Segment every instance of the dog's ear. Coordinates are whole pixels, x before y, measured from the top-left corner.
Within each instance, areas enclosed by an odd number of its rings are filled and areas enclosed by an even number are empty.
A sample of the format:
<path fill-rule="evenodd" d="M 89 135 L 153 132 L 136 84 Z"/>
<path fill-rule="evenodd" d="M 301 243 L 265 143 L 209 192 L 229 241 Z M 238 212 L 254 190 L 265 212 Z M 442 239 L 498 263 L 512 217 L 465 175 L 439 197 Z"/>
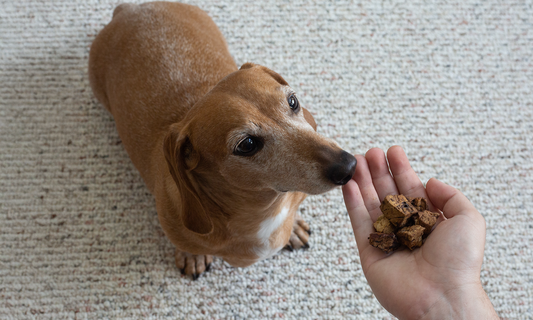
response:
<path fill-rule="evenodd" d="M 288 86 L 288 84 L 283 77 L 274 71 L 266 67 L 254 64 L 255 63 L 246 62 L 248 63 L 243 64 L 240 69 L 241 70 L 249 69 L 254 67 L 258 67 L 263 71 L 268 74 L 279 83 L 282 85 Z"/>
<path fill-rule="evenodd" d="M 244 64 L 240 67 L 240 70 L 249 69 L 254 67 L 255 65 L 256 67 L 256 64 L 249 62 L 248 62 Z"/>
<path fill-rule="evenodd" d="M 164 152 L 169 170 L 179 190 L 181 201 L 181 216 L 184 226 L 193 232 L 203 235 L 207 235 L 213 231 L 213 224 L 202 203 L 197 189 L 193 184 L 191 180 L 191 173 L 198 164 L 200 158 L 198 152 L 194 148 L 189 138 L 186 128 L 182 129 L 180 124 L 173 124 L 164 140 Z"/>
<path fill-rule="evenodd" d="M 261 66 L 262 70 L 268 74 L 281 85 L 287 86 L 289 85 L 286 81 L 281 75 L 274 71 L 266 67 Z"/>
<path fill-rule="evenodd" d="M 317 125 L 314 119 L 314 118 L 308 110 L 302 107 L 302 111 L 305 119 L 313 128 L 316 132 L 317 128 Z"/>

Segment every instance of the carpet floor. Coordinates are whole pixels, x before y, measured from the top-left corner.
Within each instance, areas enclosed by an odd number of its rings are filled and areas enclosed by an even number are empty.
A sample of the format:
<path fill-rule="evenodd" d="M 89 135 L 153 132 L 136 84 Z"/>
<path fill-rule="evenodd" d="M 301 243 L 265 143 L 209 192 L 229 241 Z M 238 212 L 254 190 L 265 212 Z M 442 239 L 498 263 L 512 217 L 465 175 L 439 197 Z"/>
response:
<path fill-rule="evenodd" d="M 297 319 L 387 319 L 394 318 L 377 302 L 361 270 L 360 261 L 340 189 L 306 199 L 300 210 L 313 229 L 308 251 L 283 252 L 247 268 L 233 268 L 217 257 L 209 273 L 192 282 L 175 267 L 173 245 L 165 238 L 157 217 L 154 201 L 123 148 L 112 118 L 92 94 L 87 73 L 89 48 L 97 33 L 110 21 L 116 0 L 0 1 L 0 319 L 255 319 L 274 318 Z M 406 1 L 289 1 L 279 0 L 257 1 L 200 0 L 192 3 L 207 11 L 226 37 L 237 65 L 249 61 L 264 65 L 280 73 L 298 93 L 301 101 L 314 115 L 321 133 L 336 140 L 345 149 L 361 155 L 374 146 L 385 149 L 397 144 L 404 147 L 415 171 L 424 183 L 433 176 L 462 190 L 486 218 L 487 238 L 481 282 L 502 319 L 533 319 L 533 6 L 531 1 L 422 0 Z"/>

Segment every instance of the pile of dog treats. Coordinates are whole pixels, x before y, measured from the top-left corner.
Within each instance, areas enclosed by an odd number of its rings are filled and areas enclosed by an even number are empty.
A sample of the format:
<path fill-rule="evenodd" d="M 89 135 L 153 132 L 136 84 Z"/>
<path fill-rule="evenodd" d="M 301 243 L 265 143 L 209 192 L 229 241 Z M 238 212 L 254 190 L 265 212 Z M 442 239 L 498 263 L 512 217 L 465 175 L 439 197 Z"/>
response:
<path fill-rule="evenodd" d="M 431 232 L 440 214 L 427 210 L 427 204 L 425 198 L 412 198 L 401 195 L 388 195 L 381 204 L 380 208 L 383 214 L 377 220 L 374 224 L 375 232 L 370 234 L 369 238 L 369 243 L 373 246 L 382 250 L 387 253 L 394 251 L 403 244 L 411 250 L 422 245 L 424 240 Z"/>

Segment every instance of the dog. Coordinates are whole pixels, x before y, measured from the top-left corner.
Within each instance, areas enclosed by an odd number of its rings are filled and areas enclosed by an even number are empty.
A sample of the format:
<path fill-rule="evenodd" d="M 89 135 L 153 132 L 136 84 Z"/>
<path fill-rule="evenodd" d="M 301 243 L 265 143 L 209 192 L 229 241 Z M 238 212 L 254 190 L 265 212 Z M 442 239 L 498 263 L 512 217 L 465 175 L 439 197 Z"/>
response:
<path fill-rule="evenodd" d="M 176 266 L 195 279 L 209 268 L 215 255 L 236 267 L 245 267 L 273 255 L 281 249 L 308 247 L 309 225 L 298 215 L 298 208 L 307 194 L 321 194 L 349 181 L 355 172 L 356 160 L 352 155 L 344 151 L 333 141 L 318 134 L 313 116 L 300 103 L 294 91 L 279 74 L 263 66 L 247 63 L 238 68 L 229 52 L 225 38 L 208 15 L 197 7 L 179 3 L 154 2 L 137 5 L 121 4 L 114 10 L 112 20 L 97 36 L 90 48 L 89 77 L 94 95 L 114 117 L 119 135 L 127 152 L 155 199 L 158 217 L 166 236 L 176 247 Z"/>

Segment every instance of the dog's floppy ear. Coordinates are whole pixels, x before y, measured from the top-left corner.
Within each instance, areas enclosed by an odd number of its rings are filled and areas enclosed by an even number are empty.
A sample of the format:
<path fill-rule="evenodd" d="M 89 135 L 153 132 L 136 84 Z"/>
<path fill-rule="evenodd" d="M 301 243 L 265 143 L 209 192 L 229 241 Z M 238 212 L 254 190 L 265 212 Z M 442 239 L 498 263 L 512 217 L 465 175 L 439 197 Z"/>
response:
<path fill-rule="evenodd" d="M 240 70 L 249 69 L 254 67 L 255 65 L 256 67 L 256 64 L 249 62 L 248 62 L 244 64 L 240 67 Z"/>
<path fill-rule="evenodd" d="M 263 71 L 268 74 L 279 83 L 282 85 L 288 86 L 288 84 L 283 77 L 274 71 L 266 67 L 259 65 L 257 65 L 253 63 L 247 62 L 241 66 L 240 70 L 250 69 L 251 68 L 258 67 Z"/>
<path fill-rule="evenodd" d="M 312 126 L 315 131 L 317 130 L 317 125 L 314 119 L 314 118 L 308 110 L 302 107 L 303 114 L 306 121 Z"/>
<path fill-rule="evenodd" d="M 198 165 L 199 159 L 199 154 L 194 149 L 185 128 L 182 129 L 180 124 L 173 124 L 164 140 L 164 152 L 169 170 L 179 190 L 181 201 L 181 216 L 184 226 L 193 232 L 203 235 L 207 235 L 213 231 L 213 223 L 204 208 L 197 190 L 191 181 L 191 171 Z"/>

